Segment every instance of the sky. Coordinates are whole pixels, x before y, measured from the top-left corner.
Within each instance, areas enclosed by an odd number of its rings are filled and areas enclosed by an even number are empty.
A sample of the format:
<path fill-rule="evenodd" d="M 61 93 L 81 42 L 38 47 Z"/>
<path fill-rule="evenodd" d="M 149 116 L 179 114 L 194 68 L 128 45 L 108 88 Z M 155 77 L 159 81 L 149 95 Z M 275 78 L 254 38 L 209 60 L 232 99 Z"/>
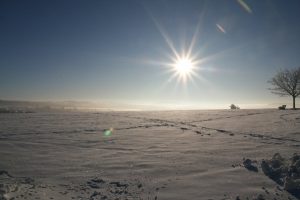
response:
<path fill-rule="evenodd" d="M 126 104 L 180 106 L 199 108 L 226 108 L 232 103 L 248 108 L 270 107 L 280 104 L 291 104 L 291 99 L 278 97 L 268 90 L 271 86 L 267 81 L 271 79 L 279 69 L 290 69 L 300 66 L 300 11 L 300 0 L 209 0 L 205 1 L 197 0 L 100 0 L 90 1 L 76 0 L 0 0 L 0 99 L 39 101 L 78 101 L 113 102 Z M 176 62 L 184 57 L 193 62 L 193 71 L 184 81 L 175 69 Z"/>

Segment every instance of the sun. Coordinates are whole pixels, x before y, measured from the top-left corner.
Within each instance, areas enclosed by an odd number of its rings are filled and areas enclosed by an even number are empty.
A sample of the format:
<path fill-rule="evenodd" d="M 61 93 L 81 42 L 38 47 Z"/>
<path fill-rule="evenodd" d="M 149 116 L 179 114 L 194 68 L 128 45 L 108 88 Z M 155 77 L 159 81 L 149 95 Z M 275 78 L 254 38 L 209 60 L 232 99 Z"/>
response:
<path fill-rule="evenodd" d="M 193 80 L 193 76 L 197 76 L 197 72 L 196 74 L 197 68 L 197 62 L 195 62 L 190 58 L 187 56 L 178 56 L 177 59 L 173 59 L 173 63 L 169 66 L 171 66 L 171 71 L 173 72 L 172 79 L 176 77 L 179 82 L 185 83 L 189 80 Z"/>
<path fill-rule="evenodd" d="M 211 55 L 207 56 L 203 55 L 205 48 L 202 49 L 200 44 L 198 44 L 198 41 L 201 41 L 199 36 L 202 30 L 203 14 L 201 14 L 198 22 L 195 27 L 191 38 L 178 38 L 174 41 L 170 36 L 167 30 L 155 17 L 151 15 L 151 17 L 157 29 L 161 35 L 164 40 L 167 47 L 168 47 L 169 51 L 163 52 L 166 56 L 168 60 L 159 61 L 155 60 L 149 62 L 151 63 L 165 67 L 168 74 L 172 74 L 170 76 L 163 85 L 166 85 L 173 82 L 175 80 L 176 82 L 175 87 L 180 84 L 187 88 L 187 83 L 191 83 L 197 86 L 199 80 L 202 82 L 206 82 L 206 79 L 203 73 L 206 69 L 211 70 L 208 68 L 204 64 L 214 58 L 217 55 Z M 176 43 L 175 41 L 181 41 L 180 43 Z M 180 49 L 177 48 L 180 47 Z"/>
<path fill-rule="evenodd" d="M 185 76 L 190 74 L 193 70 L 194 67 L 193 64 L 191 60 L 186 58 L 181 58 L 177 60 L 174 66 L 175 66 L 175 68 L 179 75 Z"/>

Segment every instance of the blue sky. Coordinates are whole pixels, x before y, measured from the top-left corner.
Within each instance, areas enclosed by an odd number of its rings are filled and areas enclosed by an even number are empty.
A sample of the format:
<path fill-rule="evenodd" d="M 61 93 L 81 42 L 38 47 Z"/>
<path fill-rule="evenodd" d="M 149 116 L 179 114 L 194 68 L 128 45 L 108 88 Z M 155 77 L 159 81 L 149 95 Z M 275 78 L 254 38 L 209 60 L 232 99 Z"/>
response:
<path fill-rule="evenodd" d="M 157 105 L 185 105 L 197 107 L 225 107 L 232 102 L 247 107 L 261 107 L 284 103 L 290 103 L 291 99 L 278 97 L 267 91 L 270 86 L 267 82 L 280 68 L 294 68 L 300 66 L 300 34 L 299 13 L 300 2 L 296 0 L 243 0 L 252 12 L 247 11 L 237 0 L 212 0 L 208 1 L 170 0 L 139 1 L 135 0 L 108 0 L 104 1 L 62 0 L 42 1 L 0 0 L 0 99 L 27 100 L 50 100 L 61 101 L 65 100 L 118 102 L 119 103 Z M 201 63 L 196 66 L 197 76 L 183 84 L 175 79 L 168 81 L 172 75 L 166 63 L 173 64 L 174 54 L 166 41 L 167 37 L 179 54 L 187 50 L 196 30 L 198 33 L 192 53 Z M 217 28 L 217 24 L 223 28 L 224 32 Z"/>

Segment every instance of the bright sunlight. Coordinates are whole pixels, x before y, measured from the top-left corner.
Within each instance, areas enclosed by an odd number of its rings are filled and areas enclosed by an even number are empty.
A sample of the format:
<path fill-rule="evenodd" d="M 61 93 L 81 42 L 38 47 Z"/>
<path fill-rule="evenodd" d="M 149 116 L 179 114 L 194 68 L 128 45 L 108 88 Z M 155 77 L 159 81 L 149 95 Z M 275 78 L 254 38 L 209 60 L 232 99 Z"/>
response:
<path fill-rule="evenodd" d="M 193 68 L 193 64 L 191 60 L 184 58 L 183 59 L 179 59 L 175 64 L 176 71 L 181 75 L 185 76 L 186 75 L 190 74 L 192 72 Z"/>
<path fill-rule="evenodd" d="M 176 59 L 174 58 L 172 59 L 174 63 L 170 64 L 171 68 L 170 70 L 173 72 L 171 79 L 176 78 L 177 78 L 177 81 L 184 83 L 185 83 L 189 80 L 192 80 L 194 76 L 195 77 L 199 77 L 198 76 L 196 72 L 198 67 L 197 66 L 198 62 L 193 60 L 187 56 L 180 56 L 178 55 Z"/>

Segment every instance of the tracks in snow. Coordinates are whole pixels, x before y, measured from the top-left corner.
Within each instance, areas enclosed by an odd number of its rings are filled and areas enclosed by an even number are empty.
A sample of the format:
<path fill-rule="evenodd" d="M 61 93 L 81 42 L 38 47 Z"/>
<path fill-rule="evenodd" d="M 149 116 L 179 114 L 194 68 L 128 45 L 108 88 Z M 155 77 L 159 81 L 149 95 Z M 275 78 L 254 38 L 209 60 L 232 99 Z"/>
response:
<path fill-rule="evenodd" d="M 148 118 L 136 117 L 128 116 L 129 118 L 140 119 L 150 122 L 152 124 L 148 124 L 135 126 L 124 128 L 116 128 L 116 130 L 123 130 L 130 129 L 143 128 L 164 127 L 174 127 L 178 128 L 183 131 L 190 131 L 194 132 L 198 134 L 203 134 L 203 131 L 214 131 L 230 135 L 230 136 L 239 135 L 252 138 L 261 139 L 265 142 L 265 140 L 270 140 L 277 141 L 276 144 L 281 144 L 287 142 L 291 142 L 296 143 L 297 146 L 300 146 L 300 140 L 284 137 L 275 137 L 273 136 L 256 133 L 248 133 L 238 132 L 221 129 L 198 125 L 192 124 L 195 123 L 210 121 L 226 119 L 238 117 L 243 117 L 262 114 L 266 114 L 265 113 L 261 113 L 257 112 L 258 113 L 251 113 L 239 115 L 222 117 L 217 118 L 200 120 L 196 121 L 186 122 L 178 122 L 170 120 L 166 120 L 153 118 Z M 288 114 L 284 114 L 284 116 L 287 115 L 291 115 L 298 114 L 300 113 L 290 113 Z M 281 119 L 282 115 L 280 115 Z M 276 111 L 271 111 L 274 112 Z"/>

